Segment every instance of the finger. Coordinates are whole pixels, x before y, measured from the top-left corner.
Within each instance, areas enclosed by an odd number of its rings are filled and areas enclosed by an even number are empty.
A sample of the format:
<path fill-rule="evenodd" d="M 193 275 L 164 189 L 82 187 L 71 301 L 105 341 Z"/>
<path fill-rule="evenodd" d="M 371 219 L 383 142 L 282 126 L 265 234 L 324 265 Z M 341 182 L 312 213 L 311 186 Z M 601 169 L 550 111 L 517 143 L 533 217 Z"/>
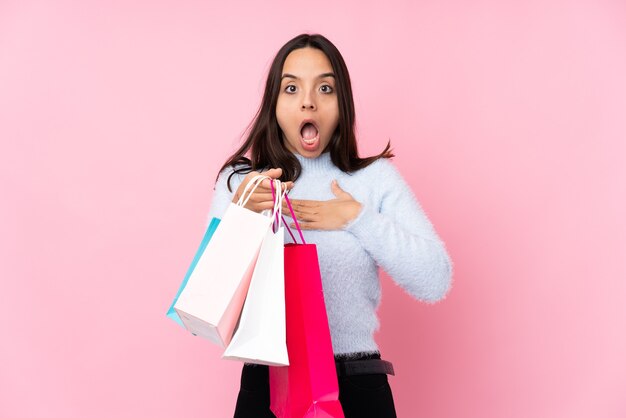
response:
<path fill-rule="evenodd" d="M 244 178 L 244 183 L 245 183 L 254 177 L 261 174 L 260 172 L 254 171 L 250 171 Z"/>
<path fill-rule="evenodd" d="M 266 193 L 272 193 L 272 190 L 274 190 L 274 193 L 278 192 L 275 183 L 273 188 L 272 187 L 271 180 L 267 179 L 264 179 L 259 185 L 255 191 L 255 192 Z M 282 184 L 281 182 L 281 186 L 282 188 Z"/>
<path fill-rule="evenodd" d="M 305 215 L 317 215 L 321 213 L 320 207 L 319 206 L 313 207 L 296 207 L 292 205 L 292 208 L 294 212 L 298 218 Z M 290 213 L 291 213 L 288 206 L 284 203 L 283 202 L 282 208 L 283 212 Z"/>
<path fill-rule="evenodd" d="M 289 199 L 289 203 L 295 211 L 298 207 L 298 209 L 307 208 L 316 208 L 320 206 L 324 202 L 309 200 L 307 200 Z M 288 205 L 286 199 L 283 203 L 287 208 Z"/>
<path fill-rule="evenodd" d="M 312 200 L 291 200 L 290 198 L 290 202 L 294 208 L 295 209 L 296 207 L 300 208 L 311 207 L 315 207 L 319 206 L 321 202 L 320 201 Z"/>
<path fill-rule="evenodd" d="M 316 221 L 320 221 L 322 218 L 321 214 L 317 212 L 312 212 L 294 211 L 294 213 L 298 221 L 312 222 Z M 291 213 L 287 211 L 287 215 L 291 215 Z"/>
<path fill-rule="evenodd" d="M 310 230 L 321 229 L 317 223 L 299 223 L 300 229 L 303 230 Z M 289 225 L 292 228 L 296 228 L 295 223 L 293 223 Z"/>
<path fill-rule="evenodd" d="M 259 185 L 258 188 L 259 189 L 271 190 L 272 186 L 271 184 L 272 180 L 268 179 L 264 179 Z"/>
<path fill-rule="evenodd" d="M 299 219 L 297 213 L 296 215 L 295 210 L 293 214 L 292 213 L 288 207 L 283 206 L 281 210 L 282 210 L 282 214 L 291 218 L 295 218 L 294 217 Z"/>
<path fill-rule="evenodd" d="M 269 201 L 271 202 L 259 202 L 261 203 L 254 202 L 250 202 L 245 206 L 246 208 L 256 212 L 260 212 L 267 209 L 273 209 L 274 205 L 273 202 Z"/>
<path fill-rule="evenodd" d="M 296 216 L 298 221 L 311 222 L 317 222 L 321 220 L 321 217 L 316 214 L 297 213 Z"/>
<path fill-rule="evenodd" d="M 282 174 L 282 169 L 280 168 L 272 168 L 267 171 L 263 173 L 263 174 L 275 179 L 279 178 Z M 269 183 L 268 186 L 269 188 Z"/>
<path fill-rule="evenodd" d="M 256 171 L 252 171 L 245 176 L 240 186 L 242 189 L 256 176 L 262 174 Z"/>
<path fill-rule="evenodd" d="M 271 190 L 272 188 L 271 181 L 273 181 L 269 179 L 265 179 L 259 184 L 258 188 L 262 188 L 264 189 Z M 294 182 L 290 181 L 288 182 L 282 182 L 280 183 L 282 191 L 283 190 L 289 190 L 293 188 L 294 186 Z M 274 183 L 274 189 L 276 189 L 276 185 Z"/>
<path fill-rule="evenodd" d="M 331 189 L 335 196 L 340 197 L 338 198 L 345 197 L 351 197 L 351 195 L 343 190 L 338 184 L 337 180 L 333 180 L 331 183 Z"/>
<path fill-rule="evenodd" d="M 256 192 L 254 193 L 253 193 L 249 200 L 255 202 L 272 202 L 273 205 L 274 199 L 271 193 L 262 193 Z"/>
<path fill-rule="evenodd" d="M 309 216 L 318 215 L 322 212 L 317 207 L 313 208 L 303 207 L 304 208 L 294 209 L 294 212 L 299 216 Z"/>
<path fill-rule="evenodd" d="M 259 173 L 254 171 L 249 173 L 244 177 L 244 178 L 237 189 L 236 193 L 237 199 L 240 197 L 248 183 L 257 175 L 261 174 Z"/>

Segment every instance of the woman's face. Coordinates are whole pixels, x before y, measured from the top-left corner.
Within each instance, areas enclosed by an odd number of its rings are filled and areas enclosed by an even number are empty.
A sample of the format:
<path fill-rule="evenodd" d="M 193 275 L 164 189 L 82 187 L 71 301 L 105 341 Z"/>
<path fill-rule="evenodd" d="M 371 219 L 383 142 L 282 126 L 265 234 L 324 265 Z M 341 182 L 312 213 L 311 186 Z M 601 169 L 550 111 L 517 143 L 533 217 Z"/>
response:
<path fill-rule="evenodd" d="M 334 74 L 331 63 L 322 51 L 314 48 L 307 47 L 293 50 L 287 57 L 284 63 L 280 88 L 276 109 L 276 117 L 282 132 L 283 142 L 287 149 L 308 158 L 314 158 L 318 156 L 324 151 L 337 127 L 339 119 L 339 111 Z"/>

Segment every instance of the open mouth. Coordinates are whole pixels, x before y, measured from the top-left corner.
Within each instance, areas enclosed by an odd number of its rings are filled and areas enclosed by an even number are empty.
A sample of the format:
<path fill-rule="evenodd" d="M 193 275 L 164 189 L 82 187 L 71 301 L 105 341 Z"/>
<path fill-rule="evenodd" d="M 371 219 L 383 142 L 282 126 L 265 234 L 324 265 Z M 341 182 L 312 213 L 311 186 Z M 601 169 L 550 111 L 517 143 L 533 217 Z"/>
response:
<path fill-rule="evenodd" d="M 304 121 L 302 127 L 301 125 L 300 133 L 302 141 L 307 145 L 314 145 L 319 139 L 319 130 L 315 123 L 311 121 Z"/>

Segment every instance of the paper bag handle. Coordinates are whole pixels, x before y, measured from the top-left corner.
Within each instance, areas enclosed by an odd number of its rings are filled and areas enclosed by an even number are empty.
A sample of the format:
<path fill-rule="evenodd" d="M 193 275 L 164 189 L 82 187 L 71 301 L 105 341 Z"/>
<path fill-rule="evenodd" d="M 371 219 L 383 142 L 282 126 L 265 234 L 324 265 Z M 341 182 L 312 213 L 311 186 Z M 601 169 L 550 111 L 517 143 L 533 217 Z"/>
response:
<path fill-rule="evenodd" d="M 294 221 L 297 231 L 298 231 L 303 244 L 306 244 L 303 234 L 296 217 L 293 210 L 292 206 L 287 195 L 287 191 L 283 192 L 279 198 L 284 198 L 287 204 L 291 214 L 291 216 Z M 294 243 L 298 243 L 292 232 L 290 227 L 282 215 L 282 211 L 281 210 L 280 217 L 282 218 L 283 224 L 286 227 L 294 242 Z M 272 181 L 272 193 L 275 200 L 276 201 L 275 193 L 273 183 Z M 282 205 L 282 203 L 280 206 L 282 210 Z M 278 214 L 275 215 L 278 216 Z"/>
<path fill-rule="evenodd" d="M 261 183 L 265 179 L 271 177 L 264 175 L 256 175 L 247 183 L 237 203 L 238 206 L 245 206 L 252 195 L 256 189 Z M 251 187 L 251 190 L 246 198 L 246 194 Z M 245 201 L 244 199 L 245 196 Z"/>
<path fill-rule="evenodd" d="M 276 232 L 280 226 L 280 219 L 286 228 L 295 243 L 297 242 L 295 237 L 292 232 L 289 226 L 282 215 L 282 203 L 283 199 L 287 197 L 287 190 L 283 191 L 279 180 L 276 180 L 277 187 L 276 189 L 282 190 L 277 198 L 275 191 L 274 182 L 271 182 L 272 195 L 275 202 L 274 217 L 273 226 L 277 226 L 272 231 Z"/>

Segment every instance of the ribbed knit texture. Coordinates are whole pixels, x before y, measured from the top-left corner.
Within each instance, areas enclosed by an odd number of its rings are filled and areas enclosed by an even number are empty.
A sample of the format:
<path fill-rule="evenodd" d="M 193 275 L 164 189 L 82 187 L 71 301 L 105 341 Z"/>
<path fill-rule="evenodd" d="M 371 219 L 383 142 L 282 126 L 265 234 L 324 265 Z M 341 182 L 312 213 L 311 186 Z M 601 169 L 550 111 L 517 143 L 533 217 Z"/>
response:
<path fill-rule="evenodd" d="M 393 164 L 388 159 L 380 159 L 365 168 L 353 173 L 344 173 L 333 164 L 327 152 L 314 159 L 295 154 L 302 165 L 302 172 L 289 194 L 289 199 L 328 200 L 336 198 L 331 189 L 331 180 L 336 179 L 340 187 L 364 206 L 357 217 L 341 229 L 332 231 L 312 230 L 303 231 L 306 242 L 316 244 L 334 353 L 338 355 L 378 352 L 373 336 L 379 325 L 376 312 L 381 296 L 378 267 L 382 268 L 395 282 L 416 299 L 430 303 L 443 299 L 452 285 L 452 263 L 444 245 L 408 185 Z M 235 174 L 231 180 L 232 193 L 227 190 L 226 181 L 233 168 L 229 168 L 220 173 L 206 224 L 214 217 L 221 218 L 244 176 Z M 292 242 L 291 237 L 285 232 L 285 243 Z M 289 223 L 292 219 L 284 216 Z"/>

